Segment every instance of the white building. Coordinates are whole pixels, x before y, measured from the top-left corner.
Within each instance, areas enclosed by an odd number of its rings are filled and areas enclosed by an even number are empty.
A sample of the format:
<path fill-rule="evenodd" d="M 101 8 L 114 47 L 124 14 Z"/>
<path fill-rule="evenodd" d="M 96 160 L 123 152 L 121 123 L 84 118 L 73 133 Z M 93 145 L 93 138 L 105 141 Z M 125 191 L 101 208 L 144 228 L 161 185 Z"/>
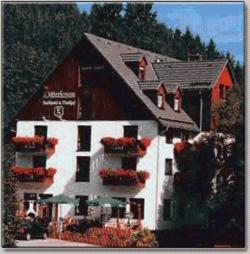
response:
<path fill-rule="evenodd" d="M 24 206 L 26 213 L 34 210 L 38 212 L 38 205 L 37 200 L 62 193 L 68 196 L 80 198 L 80 208 L 63 204 L 60 217 L 73 216 L 80 219 L 89 216 L 85 201 L 100 196 L 107 196 L 120 199 L 129 203 L 134 219 L 141 217 L 144 225 L 152 230 L 163 229 L 180 226 L 185 220 L 185 208 L 188 212 L 188 207 L 180 207 L 179 201 L 173 190 L 173 177 L 177 170 L 174 159 L 174 142 L 194 137 L 199 131 L 195 123 L 182 109 L 182 93 L 177 84 L 167 86 L 164 82 L 160 81 L 155 71 L 154 63 L 158 64 L 179 61 L 168 57 L 135 48 L 88 34 L 85 34 L 84 38 L 76 45 L 67 57 L 48 78 L 13 120 L 16 130 L 14 141 L 16 152 L 16 163 L 14 171 L 21 181 L 18 196 Z M 125 137 L 135 137 L 137 146 L 139 140 L 145 137 L 150 139 L 151 143 L 146 149 L 146 154 L 129 153 L 125 150 L 118 153 L 107 152 L 101 141 L 104 137 L 120 138 Z M 133 170 L 137 172 L 143 170 L 147 171 L 149 175 L 144 187 L 126 182 L 114 182 L 105 183 L 99 173 L 102 168 Z M 49 206 L 45 212 L 53 219 L 54 210 Z M 59 141 L 55 146 L 49 144 L 49 138 L 55 138 Z M 47 175 L 49 168 L 56 169 L 55 174 Z M 44 141 L 35 140 L 37 135 L 45 137 Z M 112 217 L 117 216 L 117 211 L 113 208 Z M 142 211 L 138 211 L 139 203 Z"/>

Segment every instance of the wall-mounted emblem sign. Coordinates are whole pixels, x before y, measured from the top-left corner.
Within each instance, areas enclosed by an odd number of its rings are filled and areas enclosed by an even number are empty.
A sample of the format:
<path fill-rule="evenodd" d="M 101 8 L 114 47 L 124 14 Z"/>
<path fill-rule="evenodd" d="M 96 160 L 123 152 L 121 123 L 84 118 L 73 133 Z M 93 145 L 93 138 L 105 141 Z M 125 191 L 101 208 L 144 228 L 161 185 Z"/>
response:
<path fill-rule="evenodd" d="M 64 114 L 64 107 L 62 106 L 54 106 L 54 116 L 58 118 L 58 119 L 62 119 L 62 118 Z"/>
<path fill-rule="evenodd" d="M 53 114 L 56 118 L 61 119 L 64 115 L 65 111 L 67 107 L 72 107 L 76 106 L 76 92 L 65 92 L 61 91 L 57 92 L 53 91 L 45 91 L 43 94 L 42 100 L 42 104 L 45 106 L 51 107 L 51 110 L 53 110 Z"/>

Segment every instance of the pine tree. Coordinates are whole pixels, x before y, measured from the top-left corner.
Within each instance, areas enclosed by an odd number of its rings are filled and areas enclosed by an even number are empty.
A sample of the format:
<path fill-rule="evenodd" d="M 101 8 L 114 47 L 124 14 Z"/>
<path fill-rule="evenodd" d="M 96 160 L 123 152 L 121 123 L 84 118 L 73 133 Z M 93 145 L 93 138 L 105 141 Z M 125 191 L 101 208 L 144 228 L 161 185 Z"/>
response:
<path fill-rule="evenodd" d="M 123 5 L 121 4 L 93 4 L 89 17 L 90 22 L 91 26 L 91 33 L 95 34 L 99 36 L 119 41 L 122 39 L 122 27 L 121 29 L 122 22 L 122 18 L 121 13 L 123 9 Z"/>

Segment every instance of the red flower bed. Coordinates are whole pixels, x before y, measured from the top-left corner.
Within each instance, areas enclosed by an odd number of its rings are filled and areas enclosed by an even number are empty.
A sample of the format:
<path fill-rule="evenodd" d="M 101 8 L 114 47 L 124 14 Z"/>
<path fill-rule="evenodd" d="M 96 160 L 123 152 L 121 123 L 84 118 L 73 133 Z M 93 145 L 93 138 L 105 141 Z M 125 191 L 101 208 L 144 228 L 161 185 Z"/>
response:
<path fill-rule="evenodd" d="M 158 247 L 156 240 L 155 234 L 146 229 L 143 229 L 138 231 L 134 231 L 129 228 L 125 229 L 108 227 L 102 228 L 93 227 L 87 230 L 85 234 L 76 233 L 65 231 L 61 234 L 61 239 L 66 240 L 78 242 L 83 242 L 95 245 L 106 247 L 124 248 L 129 247 Z"/>
<path fill-rule="evenodd" d="M 132 236 L 132 230 L 130 229 L 122 229 L 106 227 L 107 228 L 91 228 L 87 230 L 85 234 L 74 233 L 66 231 L 65 230 L 62 234 L 62 238 L 63 240 L 67 240 L 79 242 L 83 242 L 91 244 L 96 245 L 107 247 L 129 247 L 130 243 L 130 240 Z"/>
<path fill-rule="evenodd" d="M 99 176 L 103 179 L 105 184 L 110 185 L 127 185 L 141 187 L 141 188 L 145 186 L 145 181 L 149 178 L 150 174 L 146 171 L 136 171 L 132 169 L 130 170 L 121 169 L 117 169 L 113 170 L 113 169 L 104 168 L 99 171 Z"/>
<path fill-rule="evenodd" d="M 36 149 L 43 148 L 43 146 L 51 147 L 54 148 L 58 143 L 58 139 L 56 138 L 51 137 L 46 139 L 42 136 L 39 136 L 35 135 L 34 137 L 30 137 L 26 136 L 22 137 L 13 137 L 12 139 L 12 143 L 18 148 L 31 148 Z"/>
<path fill-rule="evenodd" d="M 51 168 L 46 169 L 42 167 L 33 168 L 17 166 L 15 166 L 10 169 L 12 173 L 21 177 L 30 176 L 41 178 L 46 178 L 44 177 L 52 178 L 56 172 L 56 170 L 57 169 Z"/>

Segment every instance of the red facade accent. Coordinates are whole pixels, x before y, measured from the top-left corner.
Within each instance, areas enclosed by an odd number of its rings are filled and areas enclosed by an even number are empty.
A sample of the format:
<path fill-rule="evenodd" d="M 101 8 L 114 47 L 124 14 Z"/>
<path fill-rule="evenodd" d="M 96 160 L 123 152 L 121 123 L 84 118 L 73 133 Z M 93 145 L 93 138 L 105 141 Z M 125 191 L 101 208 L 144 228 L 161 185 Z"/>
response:
<path fill-rule="evenodd" d="M 230 67 L 226 66 L 220 75 L 218 80 L 213 88 L 212 92 L 212 96 L 211 100 L 212 104 L 218 104 L 216 103 L 221 102 L 220 96 L 219 95 L 220 85 L 224 86 L 225 90 L 227 88 L 231 88 L 233 85 L 233 80 L 230 73 L 229 68 Z"/>
<path fill-rule="evenodd" d="M 99 76 L 98 69 L 95 74 L 90 71 L 90 75 L 94 75 L 94 79 L 98 80 L 94 85 L 86 86 L 84 77 L 81 78 L 80 65 L 77 59 L 71 55 L 63 61 L 63 62 L 49 78 L 45 82 L 37 92 L 19 113 L 16 118 L 19 120 L 43 120 L 44 118 L 50 120 L 58 120 L 62 119 L 69 120 L 76 120 L 80 118 L 80 112 L 81 110 L 83 97 L 86 93 L 91 94 L 90 99 L 87 104 L 88 110 L 88 119 L 93 120 L 119 120 L 125 118 L 125 114 L 117 98 L 112 94 L 112 81 L 110 77 L 103 75 Z M 56 97 L 60 96 L 60 92 L 64 97 L 66 93 L 71 94 L 69 98 L 55 98 L 52 93 L 56 93 Z"/>
<path fill-rule="evenodd" d="M 79 64 L 77 60 L 73 57 L 69 55 L 59 66 L 51 76 L 45 81 L 41 87 L 33 97 L 28 102 L 25 106 L 24 109 L 19 112 L 17 118 L 23 120 L 40 120 L 44 118 L 51 120 L 60 120 L 56 116 L 56 108 L 57 106 L 58 114 L 62 114 L 63 119 L 71 120 L 76 119 L 76 104 L 72 106 L 69 106 L 68 102 L 73 100 L 66 99 L 44 98 L 44 95 L 50 92 L 60 93 L 61 90 L 64 93 L 76 92 L 77 87 L 79 78 Z M 56 105 L 59 101 L 63 105 Z M 47 105 L 49 103 L 53 104 L 55 105 Z M 46 105 L 43 103 L 47 103 Z"/>
<path fill-rule="evenodd" d="M 180 89 L 178 88 L 174 96 L 174 98 L 179 100 L 179 112 L 181 110 L 182 104 L 182 95 Z"/>
<path fill-rule="evenodd" d="M 139 78 L 140 80 L 144 80 L 145 78 L 146 72 L 145 74 L 146 70 L 147 62 L 144 56 L 139 63 Z"/>
<path fill-rule="evenodd" d="M 228 89 L 232 88 L 232 87 L 234 83 L 230 72 L 228 64 L 223 70 L 220 75 L 215 85 L 212 90 L 211 100 L 211 104 L 214 105 L 215 105 L 221 102 L 225 99 L 227 94 L 226 94 Z M 211 116 L 211 129 L 217 128 L 216 127 L 217 125 L 216 120 L 214 116 Z M 224 95 L 222 99 L 220 96 L 220 89 L 223 89 L 223 93 Z"/>

